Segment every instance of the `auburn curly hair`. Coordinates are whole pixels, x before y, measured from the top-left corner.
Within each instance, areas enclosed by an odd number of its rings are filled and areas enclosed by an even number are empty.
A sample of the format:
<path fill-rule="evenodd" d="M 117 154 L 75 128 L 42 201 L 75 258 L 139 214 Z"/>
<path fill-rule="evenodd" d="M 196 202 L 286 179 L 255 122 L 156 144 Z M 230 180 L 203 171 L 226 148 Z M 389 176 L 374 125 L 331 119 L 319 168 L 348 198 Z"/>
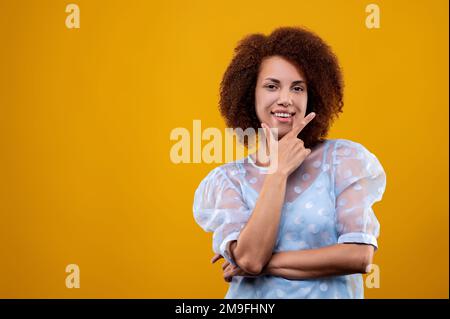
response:
<path fill-rule="evenodd" d="M 319 36 L 303 27 L 279 27 L 268 36 L 258 33 L 245 36 L 238 44 L 234 50 L 234 55 L 232 60 L 225 72 L 220 85 L 220 99 L 219 106 L 220 112 L 224 118 L 228 127 L 245 129 L 252 128 L 257 132 L 260 125 L 255 108 L 255 91 L 260 65 L 264 58 L 277 55 L 282 57 L 294 64 L 302 70 L 306 78 L 308 98 L 306 113 L 315 112 L 317 116 L 300 133 L 298 137 L 303 140 L 305 147 L 310 148 L 323 141 L 334 120 L 342 112 L 343 104 L 343 82 L 342 73 L 336 57 L 329 46 Z M 248 148 L 248 140 L 241 140 L 243 144 Z"/>

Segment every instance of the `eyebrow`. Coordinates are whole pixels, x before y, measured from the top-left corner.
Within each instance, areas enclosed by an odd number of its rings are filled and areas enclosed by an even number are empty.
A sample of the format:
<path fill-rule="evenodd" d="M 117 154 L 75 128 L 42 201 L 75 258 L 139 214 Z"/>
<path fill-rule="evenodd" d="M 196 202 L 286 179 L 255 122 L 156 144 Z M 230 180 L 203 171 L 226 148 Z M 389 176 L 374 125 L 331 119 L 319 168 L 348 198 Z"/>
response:
<path fill-rule="evenodd" d="M 279 84 L 281 82 L 277 79 L 268 77 L 269 78 L 264 79 L 266 80 L 270 80 L 274 82 Z M 295 80 L 297 81 L 293 81 L 292 84 L 306 83 L 305 81 L 301 80 Z"/>

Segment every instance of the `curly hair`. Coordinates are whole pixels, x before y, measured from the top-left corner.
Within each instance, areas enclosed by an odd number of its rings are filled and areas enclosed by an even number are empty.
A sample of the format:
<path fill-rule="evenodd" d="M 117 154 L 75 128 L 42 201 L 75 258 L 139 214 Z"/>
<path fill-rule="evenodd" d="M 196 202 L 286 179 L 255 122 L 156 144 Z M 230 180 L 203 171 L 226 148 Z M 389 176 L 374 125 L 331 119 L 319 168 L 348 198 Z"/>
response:
<path fill-rule="evenodd" d="M 316 115 L 315 119 L 304 128 L 298 137 L 303 140 L 305 147 L 311 148 L 324 140 L 332 123 L 342 110 L 343 106 L 343 82 L 342 73 L 336 57 L 329 46 L 313 32 L 303 27 L 279 27 L 268 36 L 258 33 L 245 36 L 238 44 L 234 50 L 234 55 L 232 60 L 225 72 L 220 85 L 220 100 L 219 105 L 220 113 L 224 118 L 228 127 L 245 129 L 252 128 L 256 131 L 261 126 L 257 117 L 255 107 L 255 89 L 260 66 L 264 58 L 272 56 L 281 56 L 302 70 L 306 78 L 308 98 L 306 114 L 314 111 Z M 248 148 L 248 141 L 242 140 L 243 144 Z"/>

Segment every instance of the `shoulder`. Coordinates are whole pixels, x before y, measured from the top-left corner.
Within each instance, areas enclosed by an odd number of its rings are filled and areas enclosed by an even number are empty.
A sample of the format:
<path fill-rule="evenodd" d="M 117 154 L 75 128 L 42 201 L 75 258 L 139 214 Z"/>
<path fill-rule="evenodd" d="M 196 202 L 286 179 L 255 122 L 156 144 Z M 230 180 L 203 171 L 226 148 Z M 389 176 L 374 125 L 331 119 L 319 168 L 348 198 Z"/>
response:
<path fill-rule="evenodd" d="M 345 139 L 339 138 L 341 139 L 332 139 L 331 141 L 333 145 L 333 155 L 346 157 L 355 155 L 359 157 L 363 155 L 374 155 L 367 147 L 360 143 L 356 141 Z"/>
<path fill-rule="evenodd" d="M 220 165 L 214 168 L 210 171 L 207 174 L 200 183 L 200 186 L 210 185 L 218 187 L 219 185 L 239 188 L 240 180 L 239 176 L 245 173 L 242 168 L 239 164 L 239 160 L 237 161 L 231 162 Z"/>
<path fill-rule="evenodd" d="M 350 168 L 351 167 L 359 170 L 360 171 L 365 171 L 374 175 L 378 172 L 384 172 L 383 168 L 378 158 L 369 148 L 358 142 L 346 139 L 334 139 L 333 142 L 332 161 L 333 165 L 336 169 Z"/>
<path fill-rule="evenodd" d="M 243 173 L 243 170 L 241 165 L 238 164 L 242 161 L 240 160 L 239 160 L 227 163 L 218 166 L 212 169 L 206 176 L 206 178 L 210 178 L 222 176 L 220 177 L 224 178 L 228 178 L 233 179 L 234 176 L 237 176 Z"/>
<path fill-rule="evenodd" d="M 332 153 L 331 151 L 333 165 L 338 165 L 342 163 L 342 161 L 349 161 L 360 162 L 365 163 L 370 162 L 374 162 L 379 165 L 379 161 L 375 154 L 366 146 L 356 141 L 345 139 L 333 139 L 332 142 Z"/>

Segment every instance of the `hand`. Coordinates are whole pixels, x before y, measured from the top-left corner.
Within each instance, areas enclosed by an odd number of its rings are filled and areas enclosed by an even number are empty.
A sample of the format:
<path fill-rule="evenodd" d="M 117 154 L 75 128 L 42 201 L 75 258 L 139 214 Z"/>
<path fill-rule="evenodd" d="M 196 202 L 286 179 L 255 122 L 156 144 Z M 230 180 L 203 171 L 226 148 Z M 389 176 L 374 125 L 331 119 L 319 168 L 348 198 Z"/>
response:
<path fill-rule="evenodd" d="M 219 254 L 215 254 L 211 260 L 211 263 L 214 263 L 218 260 L 222 258 L 223 258 L 223 256 Z"/>
<path fill-rule="evenodd" d="M 227 283 L 232 281 L 232 277 L 237 276 L 253 277 L 257 277 L 257 275 L 252 275 L 247 273 L 237 266 L 232 265 L 229 261 L 225 261 L 222 266 L 224 279 Z M 219 254 L 215 254 L 215 256 L 211 259 L 211 263 L 215 263 L 215 262 L 220 259 L 224 257 L 223 256 Z"/>
<path fill-rule="evenodd" d="M 307 156 L 311 153 L 310 149 L 304 147 L 304 142 L 300 139 L 297 136 L 310 121 L 315 117 L 316 113 L 312 112 L 303 118 L 299 117 L 294 117 L 294 120 L 291 131 L 286 134 L 278 141 L 277 141 L 270 128 L 264 123 L 261 124 L 262 128 L 264 129 L 267 147 L 269 151 L 269 156 L 271 161 L 273 160 L 273 156 L 278 152 L 277 172 L 279 172 L 286 176 L 288 176 L 300 166 Z M 279 143 L 277 149 L 275 147 L 275 143 Z"/>

